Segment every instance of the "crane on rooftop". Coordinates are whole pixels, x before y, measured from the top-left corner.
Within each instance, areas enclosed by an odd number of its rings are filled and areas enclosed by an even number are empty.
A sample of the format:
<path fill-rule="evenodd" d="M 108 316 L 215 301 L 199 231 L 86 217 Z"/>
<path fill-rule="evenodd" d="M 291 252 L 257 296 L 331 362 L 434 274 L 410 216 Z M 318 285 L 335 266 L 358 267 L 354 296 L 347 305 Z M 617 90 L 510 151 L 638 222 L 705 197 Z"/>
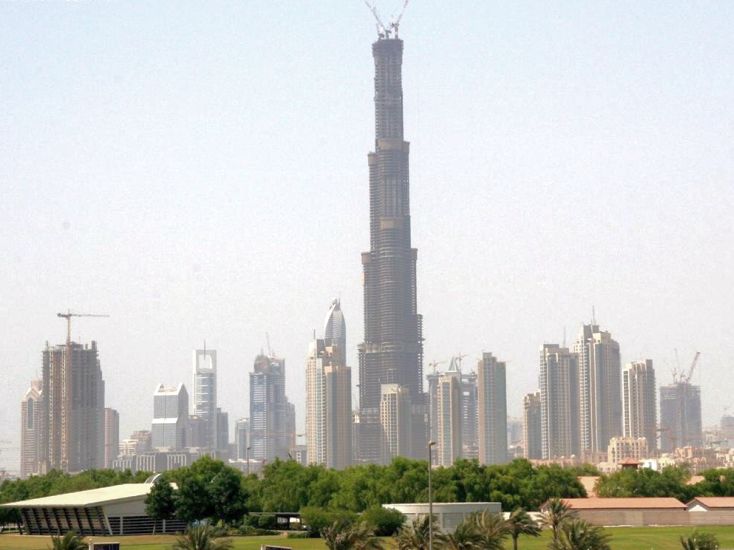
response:
<path fill-rule="evenodd" d="M 106 314 L 97 314 L 77 313 L 73 313 L 70 311 L 68 309 L 66 313 L 57 313 L 57 317 L 61 318 L 65 318 L 67 321 L 67 345 L 71 344 L 71 317 L 98 317 L 107 318 L 110 316 Z"/>
<path fill-rule="evenodd" d="M 391 22 L 387 25 L 384 24 L 377 10 L 375 1 L 369 2 L 368 0 L 364 0 L 365 4 L 376 19 L 378 36 L 382 39 L 398 38 L 399 25 L 406 10 L 410 0 L 404 0 L 404 2 L 401 10 L 397 17 L 393 17 Z"/>

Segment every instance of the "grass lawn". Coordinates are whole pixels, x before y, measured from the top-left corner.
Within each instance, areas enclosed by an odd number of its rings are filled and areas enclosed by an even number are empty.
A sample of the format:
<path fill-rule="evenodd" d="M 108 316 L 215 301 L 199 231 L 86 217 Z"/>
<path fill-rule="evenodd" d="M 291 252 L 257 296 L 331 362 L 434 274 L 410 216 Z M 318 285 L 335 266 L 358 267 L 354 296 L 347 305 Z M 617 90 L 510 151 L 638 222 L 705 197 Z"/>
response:
<path fill-rule="evenodd" d="M 693 533 L 693 527 L 648 527 L 646 528 L 610 528 L 606 530 L 612 535 L 612 550 L 680 550 L 679 536 Z M 236 550 L 258 550 L 263 543 L 290 547 L 296 550 L 323 550 L 325 547 L 319 539 L 289 539 L 282 537 L 236 537 L 232 539 Z M 121 542 L 121 548 L 128 550 L 168 550 L 176 538 L 169 536 L 141 536 L 139 537 L 118 537 L 110 539 Z M 0 535 L 0 550 L 46 550 L 50 545 L 50 539 L 46 537 L 8 535 Z M 700 529 L 717 534 L 722 550 L 734 549 L 734 525 L 724 527 L 705 527 Z M 536 539 L 520 538 L 519 550 L 546 550 L 551 535 L 546 531 L 541 538 Z M 511 540 L 505 546 L 511 549 Z M 99 537 L 94 540 L 104 540 Z"/>

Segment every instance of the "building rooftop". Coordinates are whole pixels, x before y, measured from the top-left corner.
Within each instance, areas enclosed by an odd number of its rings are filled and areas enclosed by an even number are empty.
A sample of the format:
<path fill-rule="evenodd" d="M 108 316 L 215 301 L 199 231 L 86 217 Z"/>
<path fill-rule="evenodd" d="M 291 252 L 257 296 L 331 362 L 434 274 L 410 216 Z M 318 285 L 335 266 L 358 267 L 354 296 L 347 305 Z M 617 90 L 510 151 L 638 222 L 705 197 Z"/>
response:
<path fill-rule="evenodd" d="M 674 498 L 649 498 L 645 497 L 631 498 L 603 498 L 595 497 L 593 498 L 570 498 L 562 500 L 572 509 L 577 510 L 608 510 L 631 509 L 686 509 L 686 505 L 680 501 Z"/>
<path fill-rule="evenodd" d="M 0 507 L 9 508 L 33 508 L 56 507 L 89 507 L 112 503 L 138 499 L 147 496 L 153 485 L 149 483 L 134 483 L 132 484 L 125 484 L 83 491 L 69 493 L 2 504 Z"/>
<path fill-rule="evenodd" d="M 697 497 L 687 504 L 689 507 L 695 503 L 699 503 L 707 508 L 734 508 L 734 497 Z"/>

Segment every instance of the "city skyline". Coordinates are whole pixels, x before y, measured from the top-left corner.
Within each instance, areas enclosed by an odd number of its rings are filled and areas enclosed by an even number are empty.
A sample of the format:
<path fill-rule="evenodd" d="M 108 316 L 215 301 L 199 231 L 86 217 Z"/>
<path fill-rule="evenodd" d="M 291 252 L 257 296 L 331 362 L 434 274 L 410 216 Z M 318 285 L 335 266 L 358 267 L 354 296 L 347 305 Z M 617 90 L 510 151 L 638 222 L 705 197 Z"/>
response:
<path fill-rule="evenodd" d="M 428 45 L 432 14 L 413 6 L 402 32 L 410 47 L 406 49 L 406 115 L 414 142 L 412 201 L 421 213 L 414 225 L 414 242 L 420 248 L 419 309 L 426 317 L 426 363 L 465 350 L 491 349 L 507 360 L 509 412 L 519 417 L 523 394 L 536 389 L 536 349 L 542 341 L 560 341 L 564 327 L 573 332 L 594 305 L 622 348 L 622 364 L 644 356 L 655 360 L 660 385 L 668 383 L 676 346 L 684 355 L 700 348 L 704 358 L 694 383 L 703 387 L 704 418 L 709 424 L 720 417 L 729 392 L 714 381 L 723 377 L 734 353 L 724 315 L 733 305 L 724 285 L 733 267 L 725 205 L 732 201 L 731 158 L 723 159 L 727 114 L 712 116 L 729 90 L 721 79 L 709 78 L 708 90 L 655 85 L 660 102 L 644 95 L 654 88 L 633 62 L 678 82 L 669 60 L 655 71 L 650 60 L 625 51 L 616 62 L 604 57 L 608 44 L 592 41 L 589 50 L 617 72 L 629 65 L 640 83 L 611 70 L 611 88 L 622 92 L 619 104 L 634 107 L 628 114 L 614 108 L 588 124 L 595 101 L 575 102 L 576 117 L 565 125 L 555 104 L 573 84 L 598 83 L 582 66 L 565 89 L 554 80 L 564 67 L 557 64 L 536 75 L 525 62 L 540 55 L 532 43 L 512 68 L 513 32 L 525 24 L 548 29 L 551 52 L 570 52 L 593 22 L 607 29 L 608 18 L 581 18 L 561 41 L 558 20 L 515 8 L 495 14 L 492 7 L 478 7 L 498 33 L 480 33 L 474 21 L 462 21 L 465 40 L 476 52 L 459 45 L 465 65 L 488 70 L 473 77 L 449 69 L 442 35 Z M 350 200 L 361 205 L 367 197 L 362 151 L 369 147 L 369 57 L 364 51 L 375 35 L 364 6 L 344 8 L 345 32 L 308 34 L 318 45 L 343 44 L 343 74 L 318 73 L 343 83 L 352 93 L 348 100 L 321 86 L 292 91 L 311 107 L 326 102 L 348 121 L 348 136 L 332 124 L 318 134 L 350 144 L 334 163 L 334 177 L 308 191 L 324 203 L 321 211 L 310 198 L 304 205 L 338 225 L 332 273 L 319 270 L 297 281 L 272 266 L 301 262 L 324 233 L 300 214 L 298 186 L 256 191 L 281 177 L 242 148 L 238 152 L 254 165 L 228 163 L 219 171 L 210 163 L 235 157 L 235 149 L 173 140 L 169 149 L 150 147 L 157 128 L 184 112 L 207 107 L 195 84 L 188 111 L 181 111 L 183 98 L 160 86 L 175 108 L 148 123 L 139 105 L 121 102 L 146 85 L 158 89 L 148 73 L 136 71 L 92 31 L 78 30 L 104 52 L 109 65 L 97 65 L 105 97 L 137 117 L 118 134 L 119 151 L 104 150 L 105 170 L 94 163 L 95 142 L 112 143 L 106 133 L 119 124 L 88 91 L 97 73 L 82 72 L 77 85 L 64 79 L 40 48 L 31 50 L 29 64 L 41 73 L 27 81 L 30 93 L 18 84 L 25 70 L 12 63 L 6 92 L 10 119 L 23 121 L 20 129 L 0 126 L 14 149 L 3 148 L 0 179 L 11 182 L 7 211 L 10 270 L 1 281 L 8 311 L 24 311 L 13 323 L 10 346 L 0 354 L 0 367 L 7 376 L 1 420 L 9 426 L 20 426 L 18 400 L 39 367 L 38 352 L 45 340 L 61 345 L 63 329 L 53 313 L 60 308 L 109 312 L 113 318 L 103 326 L 74 325 L 74 341 L 99 341 L 110 407 L 120 410 L 121 434 L 145 427 L 150 419 L 121 405 L 146 395 L 159 380 L 190 381 L 184 374 L 192 345 L 206 337 L 218 350 L 223 406 L 235 419 L 246 415 L 246 378 L 251 358 L 263 344 L 266 330 L 289 364 L 287 393 L 303 412 L 301 367 L 310 333 L 330 296 L 341 295 L 355 334 L 361 334 L 359 268 L 353 257 L 362 250 L 367 233 L 361 208 L 351 209 Z M 658 47 L 674 53 L 683 74 L 728 74 L 727 44 L 714 21 L 727 18 L 681 7 L 661 19 L 674 25 L 668 39 L 657 38 L 642 50 L 651 55 Z M 262 236 L 254 226 L 273 227 L 260 215 L 249 219 L 243 249 L 223 237 L 241 229 L 239 207 L 251 197 L 255 203 L 279 190 L 282 210 L 275 214 L 276 227 L 286 228 L 292 215 L 302 237 L 286 243 L 293 233 L 270 233 L 269 249 L 258 248 L 259 260 L 241 281 L 250 244 Z M 555 192 L 567 197 L 589 184 L 592 192 L 614 190 L 604 211 L 578 197 L 575 221 L 566 226 L 517 221 L 549 199 L 549 182 L 561 182 Z M 568 269 L 569 253 L 556 244 L 549 248 L 557 259 L 535 273 L 535 255 L 552 243 L 542 233 L 570 245 L 590 221 L 602 245 L 589 254 L 585 268 Z M 21 29 L 32 27 L 48 47 L 60 38 L 54 21 L 22 19 L 33 7 L 3 6 L 9 26 L 0 47 L 12 51 L 22 43 Z M 452 87 L 445 84 L 439 66 L 478 98 L 479 119 L 508 139 L 499 139 L 468 119 L 473 110 L 444 105 Z M 576 163 L 562 146 L 541 155 L 537 137 L 518 147 L 514 128 L 563 138 L 564 146 L 598 158 L 599 169 Z M 103 120 L 77 135 L 81 147 L 72 153 L 60 140 L 65 128 L 71 136 L 81 115 L 72 109 L 88 100 Z M 668 125 L 668 137 L 632 120 L 642 107 L 662 125 L 667 106 L 684 97 L 688 107 Z M 169 169 L 183 151 L 200 162 L 170 204 L 161 200 L 179 174 Z M 57 107 L 43 152 L 32 147 L 42 125 L 27 112 L 35 100 Z M 289 157 L 305 171 L 299 186 L 315 184 L 325 165 L 310 152 Z M 648 13 L 616 20 L 615 28 L 629 31 L 655 28 Z M 478 134 L 477 143 L 442 150 L 459 136 L 452 115 Z M 231 29 L 201 54 L 219 67 L 218 52 L 237 43 Z M 243 83 L 233 76 L 220 89 L 224 115 Z M 62 48 L 47 47 L 73 65 L 87 56 L 74 42 Z M 470 213 L 465 202 L 504 210 L 499 223 Z M 509 160 L 522 151 L 539 163 L 547 180 Z M 701 27 L 710 31 L 699 53 L 678 50 Z M 129 133 L 144 128 L 142 143 L 157 153 L 152 156 L 118 154 L 136 150 Z M 39 260 L 51 245 L 65 251 L 52 273 Z M 516 96 L 501 88 L 476 86 L 496 71 Z M 58 210 L 28 200 L 51 190 Z M 532 91 L 543 96 L 539 111 L 520 99 Z M 58 96 L 49 95 L 40 84 L 59 78 Z M 173 48 L 144 68 L 166 67 Z M 491 277 L 466 267 L 499 264 Z M 308 56 L 299 57 L 301 76 L 314 66 Z M 620 260 L 638 260 L 632 273 L 619 267 Z M 109 214 L 102 220 L 92 208 L 76 209 L 81 201 Z M 689 198 L 690 184 L 695 183 L 705 199 Z M 234 128 L 222 121 L 230 136 L 247 131 L 241 124 Z M 85 271 L 91 250 L 96 254 L 94 271 Z M 197 128 L 184 115 L 176 128 Z M 180 229 L 193 245 L 187 246 L 172 233 Z M 483 311 L 512 311 L 515 315 L 484 316 Z M 97 7 L 77 7 L 87 14 L 105 14 Z M 54 155 L 68 154 L 71 162 L 60 164 Z M 296 304 L 296 318 L 285 312 L 287 304 Z M 494 52 L 477 65 L 477 52 Z M 500 162 L 490 170 L 485 152 Z M 685 321 L 660 328 L 668 317 Z M 446 129 L 441 137 L 429 131 L 434 125 Z M 358 365 L 353 345 L 347 364 Z M 628 136 L 635 136 L 637 147 L 624 146 Z M 215 17 L 209 30 L 220 28 L 224 21 Z M 298 21 L 293 36 L 307 36 Z M 452 150 L 464 165 L 447 161 Z M 280 119 L 271 133 L 283 136 Z M 150 166 L 153 176 L 135 181 Z M 496 112 L 487 103 L 511 106 Z M 132 277 L 124 265 L 140 266 Z M 169 84 L 182 76 L 166 73 Z M 234 208 L 224 204 L 232 192 Z M 110 199 L 118 208 L 102 209 Z M 126 165 L 127 156 L 143 160 Z M 152 17 L 148 30 L 161 24 Z M 606 16 L 620 14 L 605 6 Z M 701 54 L 709 64 L 695 64 Z M 243 117 L 241 104 L 231 107 Z M 562 273 L 577 273 L 573 282 Z"/>

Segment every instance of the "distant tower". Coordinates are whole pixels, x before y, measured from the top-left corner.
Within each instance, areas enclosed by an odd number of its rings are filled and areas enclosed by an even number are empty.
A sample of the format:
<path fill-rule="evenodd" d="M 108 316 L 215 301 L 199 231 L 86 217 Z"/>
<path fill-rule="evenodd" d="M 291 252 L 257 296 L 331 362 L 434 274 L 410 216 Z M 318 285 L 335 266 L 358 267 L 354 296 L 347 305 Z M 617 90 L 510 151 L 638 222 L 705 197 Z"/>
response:
<path fill-rule="evenodd" d="M 403 41 L 397 38 L 397 29 L 394 25 L 389 32 L 384 29 L 372 47 L 375 66 L 375 151 L 368 154 L 370 210 L 370 251 L 362 254 L 364 277 L 364 314 L 365 338 L 359 349 L 360 433 L 360 462 L 378 462 L 380 458 L 393 453 L 394 449 L 381 450 L 384 439 L 380 437 L 380 412 L 384 385 L 401 385 L 400 395 L 411 403 L 411 441 L 400 442 L 399 454 L 422 458 L 426 455 L 426 402 L 423 391 L 423 355 L 422 320 L 417 311 L 416 262 L 417 250 L 411 246 L 411 223 L 409 201 L 409 143 L 404 141 L 402 75 Z"/>
<path fill-rule="evenodd" d="M 411 409 L 410 394 L 406 388 L 398 384 L 382 384 L 381 389 L 380 416 L 382 463 L 387 465 L 394 457 L 407 455 L 412 435 Z"/>
<path fill-rule="evenodd" d="M 237 451 L 236 457 L 231 457 L 238 460 L 245 460 L 247 458 L 247 448 L 249 445 L 249 420 L 246 418 L 241 418 L 235 422 L 235 444 Z"/>
<path fill-rule="evenodd" d="M 119 445 L 120 441 L 119 428 L 119 414 L 117 410 L 110 408 L 104 408 L 104 468 L 112 468 L 113 461 L 119 456 Z"/>
<path fill-rule="evenodd" d="M 184 385 L 180 384 L 176 387 L 167 387 L 160 383 L 154 392 L 154 411 L 152 425 L 152 448 L 166 450 L 181 450 L 188 446 L 186 439 L 189 404 L 188 393 Z"/>
<path fill-rule="evenodd" d="M 484 353 L 477 366 L 479 446 L 479 462 L 483 464 L 501 464 L 507 462 L 508 456 L 507 431 L 506 378 L 506 366 L 504 362 L 500 362 L 490 353 Z"/>
<path fill-rule="evenodd" d="M 47 429 L 43 471 L 58 469 L 67 472 L 77 472 L 90 469 L 103 468 L 104 462 L 104 386 L 96 342 L 92 341 L 90 346 L 73 343 L 52 347 L 47 346 L 43 353 L 43 390 L 46 418 L 44 424 Z"/>
<path fill-rule="evenodd" d="M 205 439 L 202 446 L 214 450 L 218 449 L 218 440 L 217 431 L 218 427 L 217 410 L 217 355 L 215 350 L 205 349 L 194 350 L 193 357 L 193 414 L 201 418 L 204 424 Z"/>
<path fill-rule="evenodd" d="M 623 430 L 625 438 L 635 438 L 646 437 L 648 450 L 653 451 L 657 448 L 657 413 L 655 372 L 652 360 L 648 359 L 632 362 L 626 365 L 623 371 Z"/>
<path fill-rule="evenodd" d="M 567 349 L 554 344 L 544 344 L 540 351 L 540 378 L 542 459 L 568 458 L 579 455 L 579 391 L 578 356 Z"/>
<path fill-rule="evenodd" d="M 346 339 L 346 325 L 344 316 L 340 306 L 340 299 L 334 299 L 328 311 L 326 318 L 324 332 L 324 343 L 326 347 L 330 347 L 339 355 L 335 358 L 346 365 L 346 352 L 347 348 Z"/>
<path fill-rule="evenodd" d="M 543 458 L 542 453 L 541 407 L 541 393 L 538 391 L 533 393 L 529 393 L 524 396 L 523 403 L 523 452 L 526 459 L 534 460 Z"/>
<path fill-rule="evenodd" d="M 436 397 L 437 411 L 437 461 L 440 466 L 451 466 L 455 460 L 462 457 L 462 392 L 462 378 L 457 359 L 453 357 L 449 369 L 438 376 Z"/>
<path fill-rule="evenodd" d="M 43 380 L 33 380 L 30 387 L 26 392 L 21 402 L 21 459 L 20 468 L 21 478 L 27 478 L 28 476 L 41 473 L 41 464 L 45 449 L 44 445 L 45 439 L 45 404 L 43 398 Z"/>
<path fill-rule="evenodd" d="M 675 448 L 688 446 L 697 447 L 703 447 L 703 437 L 700 386 L 692 385 L 688 380 L 684 380 L 660 387 L 660 398 L 661 452 L 672 452 Z"/>
<path fill-rule="evenodd" d="M 286 398 L 285 389 L 285 359 L 260 354 L 255 358 L 254 369 L 250 376 L 250 459 L 271 461 L 276 458 L 287 459 L 295 434 L 292 420 L 293 414 L 293 408 Z"/>
<path fill-rule="evenodd" d="M 473 372 L 462 373 L 462 400 L 462 457 L 468 459 L 478 459 L 478 398 L 477 375 Z"/>
<path fill-rule="evenodd" d="M 613 340 L 609 332 L 601 331 L 596 323 L 582 326 L 573 350 L 578 354 L 579 361 L 580 443 L 581 451 L 591 458 L 606 455 L 610 438 L 622 435 L 622 410 L 620 350 L 617 342 Z"/>

